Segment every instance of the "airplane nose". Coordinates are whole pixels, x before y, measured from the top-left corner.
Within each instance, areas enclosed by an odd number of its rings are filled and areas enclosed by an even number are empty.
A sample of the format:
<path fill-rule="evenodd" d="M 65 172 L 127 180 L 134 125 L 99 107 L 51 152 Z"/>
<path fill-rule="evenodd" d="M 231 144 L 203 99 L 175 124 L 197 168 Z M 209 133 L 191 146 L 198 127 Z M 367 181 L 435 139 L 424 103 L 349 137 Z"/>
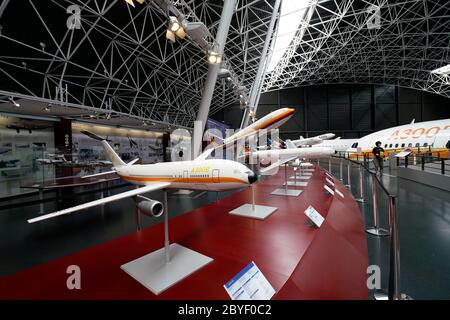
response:
<path fill-rule="evenodd" d="M 257 175 L 253 172 L 249 173 L 248 174 L 248 182 L 251 184 L 255 183 L 258 179 Z"/>

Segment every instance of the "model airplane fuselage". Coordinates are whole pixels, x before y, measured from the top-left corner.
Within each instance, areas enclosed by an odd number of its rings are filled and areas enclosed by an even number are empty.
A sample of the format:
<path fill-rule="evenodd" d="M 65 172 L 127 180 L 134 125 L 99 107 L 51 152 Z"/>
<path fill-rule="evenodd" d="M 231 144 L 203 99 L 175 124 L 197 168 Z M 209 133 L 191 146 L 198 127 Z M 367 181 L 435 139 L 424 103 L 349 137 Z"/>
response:
<path fill-rule="evenodd" d="M 226 144 L 233 143 L 240 139 L 243 139 L 247 137 L 258 133 L 259 131 L 264 129 L 268 131 L 272 129 L 277 128 L 283 124 L 290 119 L 290 117 L 294 114 L 295 110 L 291 108 L 283 108 L 272 112 L 239 131 L 227 138 L 222 141 L 226 146 Z"/>
<path fill-rule="evenodd" d="M 230 160 L 210 159 L 212 160 L 192 161 L 181 161 L 151 164 L 149 165 L 138 165 L 115 167 L 117 174 L 124 180 L 137 185 L 147 185 L 153 182 L 166 182 L 171 184 L 166 188 L 177 189 L 184 189 L 214 191 L 225 191 L 245 187 L 257 180 L 256 176 L 252 171 L 242 164 Z"/>

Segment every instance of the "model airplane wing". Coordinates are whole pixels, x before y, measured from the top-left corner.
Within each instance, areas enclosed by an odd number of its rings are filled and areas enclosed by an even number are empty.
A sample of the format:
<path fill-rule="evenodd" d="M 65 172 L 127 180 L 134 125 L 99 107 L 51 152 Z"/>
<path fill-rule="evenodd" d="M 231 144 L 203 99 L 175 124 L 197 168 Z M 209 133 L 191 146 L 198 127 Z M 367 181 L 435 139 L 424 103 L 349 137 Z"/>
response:
<path fill-rule="evenodd" d="M 162 189 L 168 187 L 171 183 L 160 182 L 162 183 L 152 183 L 143 187 L 125 192 L 115 195 L 83 204 L 70 208 L 44 215 L 28 220 L 28 223 L 33 223 L 68 214 L 74 212 L 93 207 L 107 203 L 131 197 L 149 192 Z"/>
<path fill-rule="evenodd" d="M 106 175 L 112 174 L 116 173 L 116 170 L 112 170 L 112 171 L 103 172 L 95 174 L 84 176 L 81 177 L 81 179 L 84 179 L 96 177 Z"/>
<path fill-rule="evenodd" d="M 260 171 L 261 174 L 266 174 L 271 171 L 280 166 L 288 162 L 296 159 L 297 158 L 296 156 L 292 156 L 292 157 L 285 158 L 274 163 L 269 166 L 262 169 Z"/>

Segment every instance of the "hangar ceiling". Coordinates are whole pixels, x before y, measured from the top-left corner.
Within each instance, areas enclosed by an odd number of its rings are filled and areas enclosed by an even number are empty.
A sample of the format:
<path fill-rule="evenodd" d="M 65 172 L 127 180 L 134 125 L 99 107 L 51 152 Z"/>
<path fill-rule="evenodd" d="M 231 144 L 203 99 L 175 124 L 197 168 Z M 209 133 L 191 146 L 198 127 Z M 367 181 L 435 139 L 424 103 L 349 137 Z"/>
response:
<path fill-rule="evenodd" d="M 160 124 L 192 127 L 198 110 L 208 66 L 204 49 L 190 39 L 178 39 L 174 44 L 166 40 L 168 14 L 157 4 L 163 0 L 147 0 L 141 5 L 136 0 L 134 9 L 123 0 L 1 0 L 2 5 L 8 2 L 0 19 L 0 93 L 15 92 L 44 99 L 55 99 L 59 85 L 67 89 L 68 103 L 101 109 L 99 118 L 113 111 L 143 120 L 155 121 Z M 263 92 L 297 86 L 327 83 L 365 83 L 390 84 L 424 90 L 450 97 L 450 89 L 448 77 L 429 72 L 449 63 L 450 3 L 445 1 L 386 1 L 341 0 L 327 1 L 307 1 L 305 13 L 293 40 L 277 65 L 264 79 Z M 238 0 L 236 13 L 233 18 L 223 60 L 236 81 L 234 88 L 224 78 L 217 82 L 210 114 L 240 101 L 236 87 L 251 88 L 256 75 L 275 0 Z M 211 43 L 218 27 L 223 0 L 178 0 L 171 3 L 191 22 L 204 22 L 210 33 L 206 40 Z M 66 9 L 72 5 L 78 5 L 81 9 L 80 29 L 68 29 L 66 24 L 71 15 Z M 379 24 L 372 17 L 375 11 L 367 11 L 374 4 L 381 8 Z"/>
<path fill-rule="evenodd" d="M 317 1 L 309 6 L 310 13 L 306 15 L 286 53 L 278 65 L 265 79 L 264 91 L 306 85 L 330 83 L 364 83 L 397 85 L 431 92 L 450 97 L 449 77 L 429 72 L 450 63 L 450 2 L 437 0 L 403 0 L 399 1 L 385 0 L 368 1 L 335 0 L 333 1 Z"/>

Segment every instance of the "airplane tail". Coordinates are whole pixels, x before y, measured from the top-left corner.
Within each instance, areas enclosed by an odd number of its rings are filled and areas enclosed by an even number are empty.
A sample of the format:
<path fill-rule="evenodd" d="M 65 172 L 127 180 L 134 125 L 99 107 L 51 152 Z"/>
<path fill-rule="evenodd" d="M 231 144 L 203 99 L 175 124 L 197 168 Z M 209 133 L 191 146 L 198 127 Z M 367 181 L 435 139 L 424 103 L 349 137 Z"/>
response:
<path fill-rule="evenodd" d="M 114 150 L 109 144 L 106 140 L 101 140 L 102 144 L 106 151 L 109 157 L 111 162 L 112 162 L 114 167 L 126 166 L 126 164 L 117 154 Z"/>
<path fill-rule="evenodd" d="M 107 153 L 110 160 L 113 164 L 114 167 L 126 166 L 127 165 L 117 154 L 107 141 L 107 140 L 93 133 L 86 131 L 82 131 L 80 132 L 88 136 L 101 142 Z"/>

